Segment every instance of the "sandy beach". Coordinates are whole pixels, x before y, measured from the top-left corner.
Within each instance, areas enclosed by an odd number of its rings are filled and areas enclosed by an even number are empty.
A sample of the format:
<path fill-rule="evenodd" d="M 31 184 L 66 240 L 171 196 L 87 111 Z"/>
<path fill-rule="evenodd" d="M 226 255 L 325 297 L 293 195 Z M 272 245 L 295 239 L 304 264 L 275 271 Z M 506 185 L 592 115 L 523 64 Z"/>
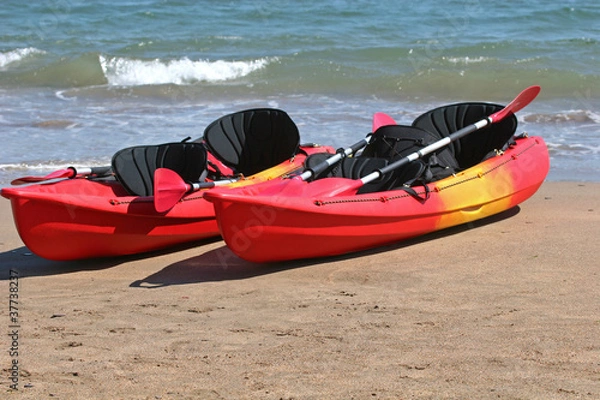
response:
<path fill-rule="evenodd" d="M 33 256 L 22 243 L 13 224 L 9 201 L 0 201 L 0 285 L 2 337 L 0 397 L 20 399 L 512 399 L 599 399 L 600 395 L 600 263 L 596 252 L 600 235 L 600 183 L 546 182 L 535 196 L 517 208 L 485 220 L 383 248 L 340 257 L 272 265 L 249 264 L 233 255 L 219 239 L 175 250 L 132 257 L 74 262 L 53 262 Z M 18 282 L 18 320 L 10 320 L 9 309 L 12 282 Z M 16 390 L 10 390 L 15 360 L 19 371 Z"/>

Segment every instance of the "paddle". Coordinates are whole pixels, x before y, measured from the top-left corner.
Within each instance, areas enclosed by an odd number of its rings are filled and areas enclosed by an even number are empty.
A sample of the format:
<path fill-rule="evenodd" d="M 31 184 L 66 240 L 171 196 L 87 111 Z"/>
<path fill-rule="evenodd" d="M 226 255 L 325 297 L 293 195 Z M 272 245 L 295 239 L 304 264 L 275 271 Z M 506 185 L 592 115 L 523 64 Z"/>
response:
<path fill-rule="evenodd" d="M 501 110 L 473 124 L 467 126 L 453 133 L 446 137 L 400 159 L 357 180 L 353 180 L 349 183 L 341 184 L 331 190 L 326 191 L 330 196 L 355 193 L 362 186 L 379 178 L 384 175 L 443 147 L 473 132 L 500 121 L 506 117 L 520 110 L 532 102 L 541 90 L 540 86 L 530 86 L 524 90 L 506 106 Z"/>
<path fill-rule="evenodd" d="M 379 112 L 374 114 L 372 126 L 372 132 L 367 137 L 345 149 L 328 158 L 322 162 L 310 168 L 308 168 L 300 175 L 296 178 L 305 181 L 306 181 L 312 177 L 318 175 L 326 170 L 330 167 L 339 162 L 344 158 L 354 153 L 369 144 L 372 137 L 372 133 L 376 131 L 379 127 L 389 125 L 396 125 L 395 119 L 384 113 Z"/>
<path fill-rule="evenodd" d="M 154 205 L 157 212 L 162 213 L 168 211 L 180 201 L 185 194 L 197 191 L 202 189 L 206 189 L 235 182 L 240 179 L 229 179 L 216 181 L 187 183 L 181 178 L 179 174 L 172 170 L 167 168 L 159 168 L 155 170 L 154 179 Z"/>
<path fill-rule="evenodd" d="M 56 179 L 65 178 L 73 179 L 77 177 L 90 176 L 98 177 L 112 175 L 112 170 L 110 166 L 92 167 L 85 167 L 77 169 L 77 168 L 71 166 L 67 168 L 55 171 L 43 177 L 37 176 L 27 176 L 15 179 L 16 180 L 11 181 L 11 185 L 20 185 L 45 181 Z"/>

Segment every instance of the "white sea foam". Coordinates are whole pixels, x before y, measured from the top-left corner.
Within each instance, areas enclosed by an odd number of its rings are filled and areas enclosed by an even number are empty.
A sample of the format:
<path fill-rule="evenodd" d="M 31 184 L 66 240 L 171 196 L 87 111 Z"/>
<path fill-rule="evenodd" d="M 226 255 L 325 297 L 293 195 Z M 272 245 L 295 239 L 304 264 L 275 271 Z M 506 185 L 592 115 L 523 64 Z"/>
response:
<path fill-rule="evenodd" d="M 546 144 L 549 150 L 553 154 L 559 154 L 562 156 L 568 156 L 572 157 L 575 156 L 584 157 L 582 156 L 596 155 L 600 154 L 600 146 L 588 144 L 579 143 L 575 143 L 555 142 L 546 141 Z"/>
<path fill-rule="evenodd" d="M 480 63 L 485 62 L 490 60 L 490 58 L 481 56 L 479 57 L 471 57 L 468 56 L 464 57 L 443 57 L 443 60 L 444 59 L 451 63 L 456 64 L 465 64 Z"/>
<path fill-rule="evenodd" d="M 83 168 L 99 166 L 104 166 L 111 161 L 103 161 L 105 162 L 99 161 L 93 161 L 86 163 L 76 163 L 70 162 L 52 161 L 36 163 L 0 163 L 0 172 L 11 171 L 32 171 L 49 172 L 55 170 L 68 168 L 70 166 L 77 168 Z"/>
<path fill-rule="evenodd" d="M 168 61 L 158 59 L 152 60 L 142 60 L 119 57 L 108 57 L 100 55 L 99 60 L 104 74 L 109 84 L 116 86 L 128 86 L 170 84 L 182 85 L 197 82 L 220 82 L 240 78 L 263 68 L 269 63 L 268 59 L 261 59 L 250 61 L 226 61 L 222 60 L 212 61 L 201 60 L 195 61 L 185 58 Z"/>
<path fill-rule="evenodd" d="M 594 112 L 590 110 L 569 110 L 567 111 L 549 114 L 540 113 L 527 115 L 523 117 L 523 120 L 527 122 L 544 123 L 558 123 L 573 122 L 583 124 L 589 123 L 598 124 L 600 123 L 600 114 Z"/>
<path fill-rule="evenodd" d="M 36 48 L 30 47 L 26 48 L 20 48 L 12 50 L 5 52 L 0 52 L 0 69 L 5 67 L 12 63 L 20 61 L 27 57 L 37 54 L 44 54 L 45 52 Z"/>

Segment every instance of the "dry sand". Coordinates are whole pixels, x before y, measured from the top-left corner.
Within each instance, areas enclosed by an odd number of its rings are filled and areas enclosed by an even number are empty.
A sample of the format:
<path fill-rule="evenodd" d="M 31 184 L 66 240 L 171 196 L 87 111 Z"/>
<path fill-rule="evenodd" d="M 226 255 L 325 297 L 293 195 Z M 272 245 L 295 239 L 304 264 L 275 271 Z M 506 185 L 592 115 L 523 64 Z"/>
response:
<path fill-rule="evenodd" d="M 557 399 L 600 399 L 600 263 L 597 252 L 600 233 L 600 184 L 548 182 L 532 199 L 502 215 L 397 245 L 341 257 L 273 265 L 254 265 L 236 258 L 220 240 L 173 251 L 136 257 L 68 263 L 50 262 L 30 254 L 19 239 L 13 224 L 8 200 L 0 203 L 0 295 L 2 307 L 0 323 L 9 334 L 10 269 L 18 271 L 18 358 L 10 357 L 11 335 L 1 336 L 1 398 L 52 399 Z M 11 360 L 19 361 L 18 391 L 10 391 Z"/>

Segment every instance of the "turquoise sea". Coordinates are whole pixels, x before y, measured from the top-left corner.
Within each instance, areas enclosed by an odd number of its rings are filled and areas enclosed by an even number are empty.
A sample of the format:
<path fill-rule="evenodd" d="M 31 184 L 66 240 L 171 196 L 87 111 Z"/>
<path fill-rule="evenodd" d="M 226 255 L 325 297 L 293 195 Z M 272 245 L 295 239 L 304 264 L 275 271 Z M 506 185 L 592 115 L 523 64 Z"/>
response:
<path fill-rule="evenodd" d="M 210 122 L 224 114 L 252 107 L 276 107 L 287 111 L 299 127 L 303 141 L 345 146 L 360 140 L 369 132 L 372 114 L 379 111 L 388 113 L 400 123 L 410 124 L 418 115 L 434 107 L 461 101 L 486 101 L 506 104 L 528 85 L 539 84 L 543 89 L 538 99 L 518 114 L 520 130 L 544 137 L 552 153 L 550 180 L 600 181 L 600 2 L 588 0 L 483 2 L 479 0 L 402 2 L 398 1 L 289 1 L 135 0 L 123 1 L 43 0 L 32 2 L 4 0 L 0 6 L 0 155 L 0 186 L 6 186 L 15 176 L 43 174 L 68 165 L 91 166 L 108 164 L 113 153 L 126 146 L 182 140 L 185 136 L 199 137 Z"/>

